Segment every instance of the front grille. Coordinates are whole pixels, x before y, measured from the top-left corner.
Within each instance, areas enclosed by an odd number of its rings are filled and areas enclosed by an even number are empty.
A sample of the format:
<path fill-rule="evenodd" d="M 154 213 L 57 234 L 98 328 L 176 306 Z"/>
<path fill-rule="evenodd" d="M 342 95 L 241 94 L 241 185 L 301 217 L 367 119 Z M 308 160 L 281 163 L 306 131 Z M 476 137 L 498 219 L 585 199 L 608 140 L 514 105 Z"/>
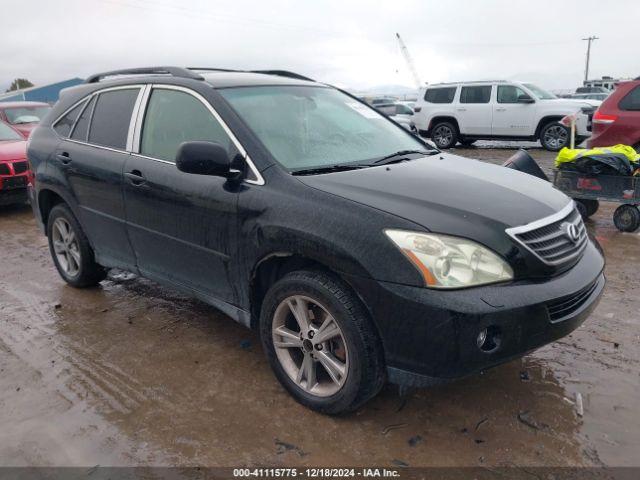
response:
<path fill-rule="evenodd" d="M 11 173 L 8 163 L 0 163 L 0 175 L 10 175 Z"/>
<path fill-rule="evenodd" d="M 598 279 L 591 284 L 574 294 L 555 301 L 548 304 L 547 307 L 549 318 L 552 322 L 557 322 L 567 317 L 579 309 L 587 301 L 598 285 Z"/>
<path fill-rule="evenodd" d="M 11 189 L 24 188 L 27 186 L 27 179 L 24 175 L 19 177 L 14 177 L 2 178 L 1 183 L 2 189 L 7 190 Z"/>
<path fill-rule="evenodd" d="M 25 160 L 20 162 L 14 162 L 13 165 L 15 173 L 16 174 L 21 174 L 25 172 L 29 169 L 28 164 Z"/>
<path fill-rule="evenodd" d="M 507 233 L 544 263 L 548 265 L 559 266 L 570 262 L 578 257 L 582 253 L 588 242 L 586 228 L 579 213 L 572 202 L 568 206 L 556 214 L 524 226 L 507 229 Z"/>

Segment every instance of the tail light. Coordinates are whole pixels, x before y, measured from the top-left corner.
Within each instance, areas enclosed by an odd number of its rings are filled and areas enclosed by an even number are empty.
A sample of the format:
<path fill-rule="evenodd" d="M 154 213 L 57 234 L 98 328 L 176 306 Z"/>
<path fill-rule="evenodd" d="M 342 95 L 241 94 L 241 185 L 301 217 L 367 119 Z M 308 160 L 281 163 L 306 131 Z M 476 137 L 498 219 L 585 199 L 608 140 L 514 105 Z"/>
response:
<path fill-rule="evenodd" d="M 595 124 L 611 124 L 615 122 L 618 118 L 618 116 L 617 115 L 605 114 L 601 112 L 599 111 L 601 110 L 596 110 L 596 111 L 593 116 L 592 122 Z"/>

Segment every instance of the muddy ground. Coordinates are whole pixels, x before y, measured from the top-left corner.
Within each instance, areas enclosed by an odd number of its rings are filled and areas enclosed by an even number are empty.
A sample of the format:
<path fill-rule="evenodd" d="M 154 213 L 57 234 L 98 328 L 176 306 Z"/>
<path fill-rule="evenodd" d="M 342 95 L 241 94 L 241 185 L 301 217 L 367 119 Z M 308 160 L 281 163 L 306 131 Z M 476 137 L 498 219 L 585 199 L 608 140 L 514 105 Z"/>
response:
<path fill-rule="evenodd" d="M 402 398 L 392 386 L 355 414 L 338 418 L 325 417 L 302 408 L 282 390 L 263 359 L 258 337 L 209 306 L 143 280 L 116 273 L 95 289 L 79 290 L 66 286 L 54 270 L 44 236 L 37 230 L 29 207 L 2 208 L 0 219 L 0 465 L 197 465 L 220 466 L 249 465 L 463 465 L 467 466 L 492 465 L 640 465 L 640 414 L 637 409 L 640 398 L 640 234 L 620 234 L 612 224 L 612 205 L 604 205 L 588 224 L 606 250 L 608 286 L 599 307 L 586 323 L 573 334 L 522 359 L 448 385 L 414 392 Z M 460 155 L 500 162 L 514 152 L 508 148 L 456 149 Z M 536 148 L 530 152 L 548 168 L 552 155 Z M 575 403 L 577 393 L 582 396 L 585 416 L 578 416 Z"/>

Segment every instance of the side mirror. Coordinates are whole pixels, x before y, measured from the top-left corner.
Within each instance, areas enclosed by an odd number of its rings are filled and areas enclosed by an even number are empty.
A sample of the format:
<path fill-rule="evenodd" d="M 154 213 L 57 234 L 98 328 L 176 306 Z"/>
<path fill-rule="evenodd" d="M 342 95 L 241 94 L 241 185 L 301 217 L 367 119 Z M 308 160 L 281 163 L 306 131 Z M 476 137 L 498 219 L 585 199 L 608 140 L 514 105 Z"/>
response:
<path fill-rule="evenodd" d="M 518 104 L 519 103 L 523 103 L 528 104 L 535 103 L 535 100 L 532 98 L 526 95 L 519 95 L 517 99 Z"/>
<path fill-rule="evenodd" d="M 201 141 L 189 141 L 181 144 L 178 149 L 176 156 L 176 165 L 179 171 L 186 173 L 216 176 L 231 178 L 237 176 L 238 172 L 231 169 L 231 159 L 226 149 L 217 143 Z"/>

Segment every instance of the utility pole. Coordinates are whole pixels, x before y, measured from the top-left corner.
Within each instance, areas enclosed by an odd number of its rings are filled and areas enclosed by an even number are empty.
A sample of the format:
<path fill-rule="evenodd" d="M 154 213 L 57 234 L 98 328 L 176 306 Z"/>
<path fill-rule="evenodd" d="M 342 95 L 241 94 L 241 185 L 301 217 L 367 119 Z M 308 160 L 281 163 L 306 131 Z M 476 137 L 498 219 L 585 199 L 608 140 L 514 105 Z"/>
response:
<path fill-rule="evenodd" d="M 586 58 L 585 76 L 583 80 L 587 81 L 589 76 L 590 54 L 591 46 L 592 42 L 599 39 L 599 37 L 594 36 L 590 36 L 581 40 L 585 41 L 589 42 L 588 43 Z"/>

